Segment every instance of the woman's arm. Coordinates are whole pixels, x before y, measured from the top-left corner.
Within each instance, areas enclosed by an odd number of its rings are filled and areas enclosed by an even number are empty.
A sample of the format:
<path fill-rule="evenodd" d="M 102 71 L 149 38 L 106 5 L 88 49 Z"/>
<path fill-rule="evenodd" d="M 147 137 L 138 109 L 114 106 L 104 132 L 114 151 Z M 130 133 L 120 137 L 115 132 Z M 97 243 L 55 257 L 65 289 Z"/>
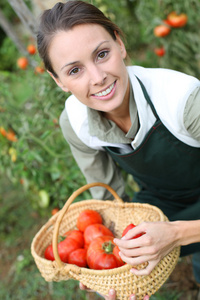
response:
<path fill-rule="evenodd" d="M 195 220 L 193 221 L 176 221 L 177 225 L 179 228 L 178 233 L 178 237 L 179 241 L 178 245 L 182 246 L 187 245 L 194 243 L 200 242 L 200 220 Z"/>
<path fill-rule="evenodd" d="M 188 99 L 185 107 L 184 114 L 184 123 L 185 127 L 191 136 L 194 138 L 198 141 L 200 141 L 200 87 L 199 87 L 195 89 Z"/>

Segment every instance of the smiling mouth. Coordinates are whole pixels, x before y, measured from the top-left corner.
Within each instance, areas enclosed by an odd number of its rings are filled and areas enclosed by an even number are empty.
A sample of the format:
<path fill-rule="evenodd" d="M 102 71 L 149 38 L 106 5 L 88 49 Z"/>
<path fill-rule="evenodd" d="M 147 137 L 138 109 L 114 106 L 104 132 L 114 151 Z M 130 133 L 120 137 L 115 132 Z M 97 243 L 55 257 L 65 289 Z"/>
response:
<path fill-rule="evenodd" d="M 98 96 L 99 97 L 109 95 L 107 94 L 111 93 L 112 89 L 113 90 L 115 83 L 116 82 L 113 83 L 105 90 L 101 92 L 94 94 L 94 96 Z"/>

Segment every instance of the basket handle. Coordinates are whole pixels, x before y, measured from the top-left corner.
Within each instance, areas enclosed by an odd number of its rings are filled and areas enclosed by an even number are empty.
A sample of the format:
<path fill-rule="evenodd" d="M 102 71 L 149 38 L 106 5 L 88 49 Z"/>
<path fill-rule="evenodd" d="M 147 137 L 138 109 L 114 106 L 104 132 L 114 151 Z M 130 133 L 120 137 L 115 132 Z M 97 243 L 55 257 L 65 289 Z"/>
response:
<path fill-rule="evenodd" d="M 63 263 L 60 258 L 58 252 L 58 238 L 59 228 L 62 220 L 69 207 L 76 197 L 83 192 L 92 187 L 99 186 L 105 187 L 114 197 L 114 199 L 118 202 L 123 203 L 123 201 L 118 195 L 109 185 L 100 182 L 96 182 L 94 183 L 90 183 L 83 186 L 74 192 L 68 199 L 63 207 L 59 213 L 58 217 L 55 223 L 55 227 L 53 233 L 53 239 L 52 243 L 53 247 L 53 252 L 55 259 L 57 263 L 60 268 L 63 266 Z"/>

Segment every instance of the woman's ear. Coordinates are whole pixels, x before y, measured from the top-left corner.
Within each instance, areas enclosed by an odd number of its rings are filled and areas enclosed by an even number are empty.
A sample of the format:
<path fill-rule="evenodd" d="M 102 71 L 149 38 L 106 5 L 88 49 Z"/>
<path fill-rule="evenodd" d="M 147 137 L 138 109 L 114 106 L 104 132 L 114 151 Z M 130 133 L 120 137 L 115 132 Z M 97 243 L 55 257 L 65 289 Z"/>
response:
<path fill-rule="evenodd" d="M 120 36 L 116 30 L 115 32 L 114 32 L 116 37 L 116 41 L 118 44 L 120 48 L 120 49 L 123 59 L 125 59 L 127 54 L 125 46 L 121 38 L 120 37 Z"/>
<path fill-rule="evenodd" d="M 63 85 L 60 81 L 59 78 L 55 77 L 51 72 L 47 70 L 47 71 L 49 74 L 60 88 L 64 91 L 67 92 L 69 92 L 69 90 L 64 86 Z"/>

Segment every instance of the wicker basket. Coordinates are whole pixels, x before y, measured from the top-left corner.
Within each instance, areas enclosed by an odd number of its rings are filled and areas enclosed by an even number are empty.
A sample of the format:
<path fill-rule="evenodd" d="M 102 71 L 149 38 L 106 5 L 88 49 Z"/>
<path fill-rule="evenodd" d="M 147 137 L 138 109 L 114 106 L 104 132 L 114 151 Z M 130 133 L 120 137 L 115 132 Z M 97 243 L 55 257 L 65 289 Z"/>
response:
<path fill-rule="evenodd" d="M 76 228 L 76 224 L 77 218 L 81 211 L 88 209 L 92 209 L 97 211 L 102 215 L 104 225 L 111 229 L 116 237 L 121 237 L 123 229 L 131 222 L 137 225 L 143 221 L 166 221 L 167 219 L 160 209 L 154 206 L 148 204 L 132 203 L 124 203 L 114 190 L 109 186 L 102 183 L 92 183 L 82 187 L 72 194 L 63 207 L 57 214 L 50 218 L 48 222 L 43 226 L 33 239 L 31 247 L 31 251 L 37 266 L 46 281 L 58 281 L 72 279 L 78 280 L 88 287 L 102 294 L 107 295 L 110 288 L 114 288 L 117 293 L 117 299 L 123 300 L 128 299 L 133 292 L 137 295 L 137 300 L 142 300 L 147 293 L 150 296 L 156 292 L 163 284 L 167 279 L 173 270 L 178 260 L 180 252 L 180 247 L 176 248 L 161 260 L 160 262 L 148 276 L 135 276 L 130 272 L 131 266 L 127 264 L 121 267 L 109 270 L 96 270 L 85 268 L 81 268 L 75 265 L 63 263 L 58 255 L 57 244 L 58 236 L 69 230 Z M 114 201 L 90 200 L 86 200 L 71 204 L 77 196 L 86 190 L 96 186 L 101 186 L 108 189 L 114 197 Z M 44 258 L 44 250 L 52 241 L 55 261 L 49 261 Z M 142 268 L 145 266 L 140 264 L 137 268 Z"/>

